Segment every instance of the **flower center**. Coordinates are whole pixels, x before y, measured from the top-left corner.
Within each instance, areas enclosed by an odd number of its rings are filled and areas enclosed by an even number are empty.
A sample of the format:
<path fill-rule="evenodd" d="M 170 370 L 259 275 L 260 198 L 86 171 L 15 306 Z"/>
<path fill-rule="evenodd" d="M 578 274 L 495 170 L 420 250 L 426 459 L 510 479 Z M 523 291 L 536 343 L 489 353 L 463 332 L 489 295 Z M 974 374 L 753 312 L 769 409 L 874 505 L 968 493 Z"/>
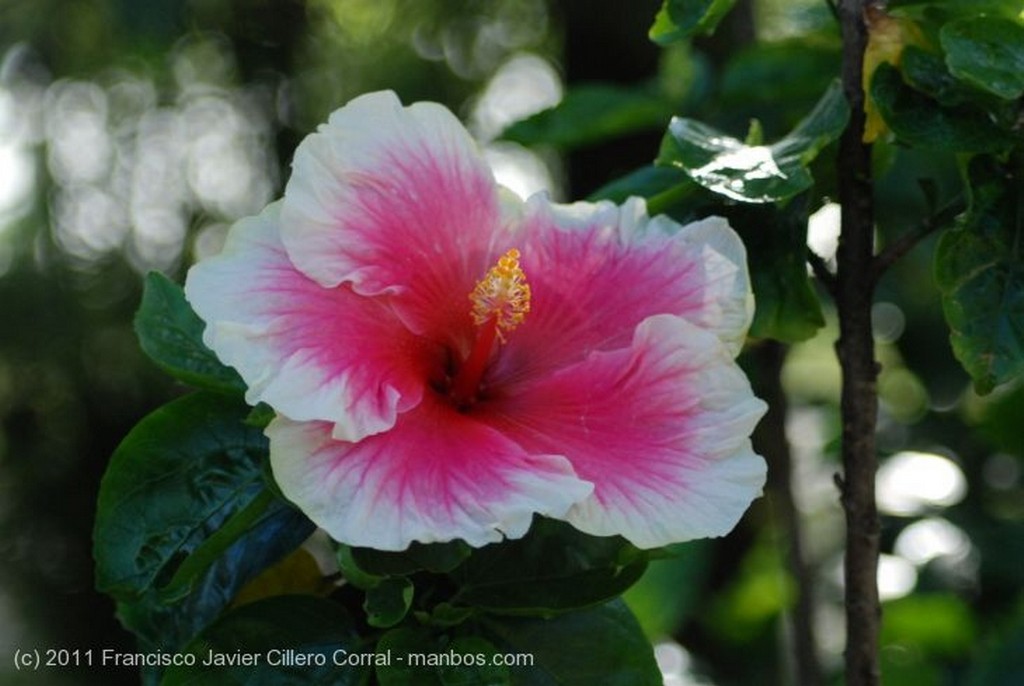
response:
<path fill-rule="evenodd" d="M 471 315 L 477 327 L 477 333 L 472 349 L 461 365 L 452 382 L 450 394 L 458 406 L 466 406 L 474 402 L 486 367 L 495 346 L 506 341 L 505 334 L 515 329 L 524 319 L 530 308 L 530 289 L 519 263 L 520 253 L 516 248 L 509 249 L 475 286 L 469 297 L 472 304 Z"/>

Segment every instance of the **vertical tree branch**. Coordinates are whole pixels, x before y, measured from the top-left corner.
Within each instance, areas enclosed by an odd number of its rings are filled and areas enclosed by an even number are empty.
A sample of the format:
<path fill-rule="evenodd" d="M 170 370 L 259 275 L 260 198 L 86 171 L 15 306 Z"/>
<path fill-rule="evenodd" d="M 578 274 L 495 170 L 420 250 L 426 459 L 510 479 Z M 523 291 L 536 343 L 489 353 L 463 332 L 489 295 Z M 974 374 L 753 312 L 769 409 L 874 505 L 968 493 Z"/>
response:
<path fill-rule="evenodd" d="M 766 401 L 769 409 L 755 431 L 754 440 L 757 450 L 769 462 L 768 491 L 773 511 L 783 530 L 787 566 L 796 584 L 797 597 L 791 620 L 793 674 L 794 682 L 800 686 L 821 686 L 822 677 L 814 635 L 814 590 L 813 575 L 807 564 L 804 552 L 802 527 L 792 488 L 792 465 L 790 447 L 785 432 L 785 423 L 788 412 L 787 399 L 781 383 L 781 374 L 786 354 L 786 346 L 771 340 L 760 343 L 752 352 L 756 368 L 754 377 L 756 394 Z"/>
<path fill-rule="evenodd" d="M 865 0 L 840 0 L 839 9 L 843 42 L 842 81 L 851 112 L 850 122 L 840 140 L 838 168 L 842 226 L 837 259 L 836 300 L 840 323 L 840 336 L 837 346 L 843 381 L 841 398 L 843 479 L 839 480 L 846 519 L 845 595 L 847 629 L 845 668 L 847 686 L 877 685 L 880 681 L 878 646 L 881 612 L 877 588 L 877 567 L 879 551 L 879 524 L 875 498 L 877 389 L 871 314 L 874 284 L 872 276 L 874 218 L 870 146 L 862 141 L 865 122 L 862 76 L 863 59 L 868 37 L 865 22 Z"/>

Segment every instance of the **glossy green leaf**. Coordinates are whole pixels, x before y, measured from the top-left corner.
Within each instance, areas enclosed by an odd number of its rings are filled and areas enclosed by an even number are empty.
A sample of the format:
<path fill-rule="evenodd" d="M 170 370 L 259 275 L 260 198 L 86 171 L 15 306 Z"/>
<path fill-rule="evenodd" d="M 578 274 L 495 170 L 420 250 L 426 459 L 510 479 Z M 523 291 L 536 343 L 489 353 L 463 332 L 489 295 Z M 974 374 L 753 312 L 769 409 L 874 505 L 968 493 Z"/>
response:
<path fill-rule="evenodd" d="M 150 589 L 140 597 L 118 602 L 118 615 L 123 625 L 137 635 L 142 646 L 155 650 L 178 650 L 195 636 L 229 606 L 247 583 L 298 547 L 313 532 L 313 526 L 306 517 L 280 500 L 270 506 L 270 512 L 212 562 L 202 574 L 191 580 L 189 593 L 182 598 L 171 601 L 163 589 Z"/>
<path fill-rule="evenodd" d="M 101 485 L 94 534 L 97 588 L 116 597 L 121 621 L 145 642 L 162 647 L 179 647 L 225 608 L 247 581 L 297 547 L 314 529 L 309 520 L 281 500 L 268 495 L 263 472 L 267 443 L 260 431 L 243 423 L 249 407 L 222 394 L 202 392 L 180 398 L 144 418 L 126 437 L 115 452 Z"/>
<path fill-rule="evenodd" d="M 769 203 L 789 198 L 809 188 L 813 182 L 808 166 L 821 150 L 840 135 L 848 118 L 848 108 L 839 83 L 834 82 L 809 114 L 787 136 L 770 146 L 749 146 L 700 122 L 683 118 L 674 118 L 662 142 L 657 163 L 681 169 L 701 186 L 731 199 L 749 203 Z"/>
<path fill-rule="evenodd" d="M 674 109 L 672 104 L 660 96 L 635 88 L 629 88 L 612 84 L 594 83 L 571 88 L 559 104 L 514 124 L 504 131 L 501 138 L 525 145 L 547 144 L 570 149 L 641 131 L 660 129 L 671 116 Z"/>
<path fill-rule="evenodd" d="M 210 349 L 203 344 L 202 335 L 205 325 L 187 303 L 182 288 L 156 271 L 147 275 L 142 300 L 134 321 L 134 327 L 143 351 L 164 370 L 176 378 L 195 387 L 225 392 L 242 393 L 246 386 L 235 370 L 222 364 Z"/>
<path fill-rule="evenodd" d="M 973 94 L 969 88 L 955 78 L 950 73 L 942 56 L 909 44 L 903 51 L 901 65 L 903 74 L 908 84 L 914 89 L 934 99 L 944 106 L 957 106 L 971 100 Z"/>
<path fill-rule="evenodd" d="M 243 423 L 250 409 L 243 403 L 218 394 L 199 392 L 179 399 L 147 415 L 125 438 L 115 452 L 100 487 L 94 538 L 98 588 L 119 598 L 130 599 L 158 585 L 158 575 L 168 580 L 179 564 L 230 517 L 250 504 L 263 488 L 262 463 L 267 453 L 267 441 L 260 431 Z"/>
<path fill-rule="evenodd" d="M 647 556 L 619 537 L 597 537 L 588 535 L 563 522 L 538 517 L 524 538 L 489 545 L 478 550 L 451 575 L 459 587 L 451 602 L 489 610 L 518 614 L 548 614 L 596 604 L 618 596 L 639 579 L 645 569 Z"/>
<path fill-rule="evenodd" d="M 975 158 L 968 172 L 972 192 L 971 205 L 954 228 L 941 236 L 936 253 L 936 281 L 942 293 L 943 310 L 950 328 L 954 354 L 971 376 L 978 393 L 989 393 L 995 386 L 1024 375 L 1024 245 L 1024 209 L 1021 204 L 1024 193 L 1024 169 L 1008 170 L 986 158 Z"/>
<path fill-rule="evenodd" d="M 328 600 L 307 596 L 281 596 L 244 605 L 227 613 L 209 627 L 186 648 L 186 653 L 195 656 L 195 666 L 175 666 L 167 670 L 160 686 L 259 686 L 296 685 L 353 686 L 364 683 L 370 667 L 359 664 L 362 644 L 351 619 L 342 607 Z"/>
<path fill-rule="evenodd" d="M 372 626 L 380 628 L 390 628 L 402 621 L 411 607 L 414 591 L 413 584 L 405 577 L 392 577 L 384 580 L 366 591 L 364 606 L 367 616 L 368 623 Z"/>
<path fill-rule="evenodd" d="M 944 107 L 938 102 L 905 84 L 898 70 L 890 64 L 882 63 L 873 76 L 870 92 L 885 122 L 901 141 L 916 147 L 954 152 L 998 152 L 1010 148 L 1015 142 L 1012 136 L 997 125 L 985 111 L 970 106 Z"/>
<path fill-rule="evenodd" d="M 963 19 L 944 25 L 940 32 L 940 42 L 946 54 L 946 62 L 952 75 L 976 87 L 1007 100 L 1014 100 L 1024 95 L 1024 27 L 1019 22 L 997 17 L 980 16 Z"/>
<path fill-rule="evenodd" d="M 528 655 L 534 664 L 510 668 L 511 682 L 514 686 L 644 686 L 662 686 L 663 678 L 654 659 L 652 647 L 629 610 L 620 599 L 597 607 L 576 611 L 548 619 L 534 618 L 489 617 L 482 621 L 488 634 L 502 653 Z"/>
<path fill-rule="evenodd" d="M 234 543 L 257 527 L 260 522 L 278 515 L 282 504 L 269 489 L 264 488 L 244 507 L 237 510 L 203 542 L 183 560 L 168 583 L 160 589 L 162 595 L 169 600 L 179 598 L 188 593 L 194 584 Z"/>
<path fill-rule="evenodd" d="M 649 32 L 650 39 L 658 44 L 665 45 L 690 38 L 696 35 L 713 33 L 718 24 L 734 5 L 737 0 L 665 0 Z"/>

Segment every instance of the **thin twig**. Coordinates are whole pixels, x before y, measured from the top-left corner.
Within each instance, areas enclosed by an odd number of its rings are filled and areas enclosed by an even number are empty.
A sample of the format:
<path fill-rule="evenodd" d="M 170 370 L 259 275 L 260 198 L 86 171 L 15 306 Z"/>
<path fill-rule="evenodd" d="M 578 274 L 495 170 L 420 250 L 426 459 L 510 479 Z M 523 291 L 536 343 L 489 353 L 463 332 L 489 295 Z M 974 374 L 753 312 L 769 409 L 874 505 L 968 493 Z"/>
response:
<path fill-rule="evenodd" d="M 937 230 L 949 224 L 964 208 L 964 202 L 962 197 L 957 197 L 935 213 L 929 216 L 916 227 L 898 238 L 874 258 L 871 271 L 873 284 L 877 282 L 893 264 L 909 252 L 921 241 Z"/>

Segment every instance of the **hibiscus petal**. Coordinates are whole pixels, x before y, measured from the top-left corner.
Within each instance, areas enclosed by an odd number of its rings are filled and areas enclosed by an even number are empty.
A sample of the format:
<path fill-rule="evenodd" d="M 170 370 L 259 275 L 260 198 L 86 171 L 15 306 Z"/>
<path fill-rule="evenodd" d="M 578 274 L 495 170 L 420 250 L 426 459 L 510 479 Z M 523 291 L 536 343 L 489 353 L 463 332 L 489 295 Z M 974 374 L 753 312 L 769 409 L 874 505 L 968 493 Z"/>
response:
<path fill-rule="evenodd" d="M 527 454 L 510 439 L 437 401 L 425 398 L 419 407 L 400 416 L 393 430 L 352 443 L 332 440 L 329 426 L 312 422 L 298 423 L 278 418 L 267 428 L 274 477 L 285 495 L 336 541 L 385 550 L 404 550 L 413 540 L 425 543 L 463 539 L 473 547 L 526 534 L 534 513 L 563 518 L 572 504 L 586 498 L 593 486 L 577 479 L 563 457 Z"/>
<path fill-rule="evenodd" d="M 730 531 L 765 484 L 765 461 L 751 451 L 749 436 L 767 406 L 753 395 L 748 382 L 726 348 L 713 335 L 674 315 L 656 315 L 639 324 L 630 347 L 591 353 L 585 361 L 518 385 L 515 394 L 504 395 L 481 406 L 481 419 L 515 440 L 529 452 L 566 455 L 579 477 L 596 485 L 593 495 L 569 511 L 567 519 L 581 530 L 598 535 L 621 534 L 640 547 L 651 547 L 703 537 L 720 536 Z"/>
<path fill-rule="evenodd" d="M 359 295 L 397 295 L 395 306 L 416 332 L 433 337 L 450 331 L 454 321 L 466 326 L 468 308 L 465 297 L 495 258 L 494 235 L 503 228 L 506 199 L 501 199 L 492 174 L 467 131 L 449 110 L 434 103 L 416 103 L 404 109 L 393 92 L 378 92 L 358 97 L 331 115 L 329 121 L 300 144 L 294 158 L 293 173 L 285 191 L 283 241 L 296 267 L 327 287 L 348 281 Z"/>
<path fill-rule="evenodd" d="M 256 217 L 245 219 L 233 226 L 222 254 L 196 264 L 189 272 L 185 287 L 186 297 L 206 324 L 204 340 L 223 362 L 236 368 L 248 386 L 246 399 L 251 405 L 263 401 L 291 419 L 332 421 L 335 436 L 352 441 L 390 428 L 398 414 L 420 403 L 429 370 L 438 366 L 441 352 L 409 333 L 382 300 L 354 295 L 348 287 L 324 288 L 293 267 L 279 237 L 280 203 L 274 203 Z"/>
<path fill-rule="evenodd" d="M 754 312 L 743 243 L 723 218 L 711 217 L 682 227 L 666 217 L 647 218 L 642 201 L 633 198 L 621 207 L 608 202 L 552 205 L 537 197 L 529 201 L 524 222 L 521 266 L 531 286 L 531 312 L 521 327 L 515 332 L 494 371 L 497 384 L 510 377 L 542 374 L 567 363 L 578 361 L 590 351 L 628 346 L 638 323 L 655 314 L 674 314 L 716 334 L 735 357 L 742 346 Z"/>

